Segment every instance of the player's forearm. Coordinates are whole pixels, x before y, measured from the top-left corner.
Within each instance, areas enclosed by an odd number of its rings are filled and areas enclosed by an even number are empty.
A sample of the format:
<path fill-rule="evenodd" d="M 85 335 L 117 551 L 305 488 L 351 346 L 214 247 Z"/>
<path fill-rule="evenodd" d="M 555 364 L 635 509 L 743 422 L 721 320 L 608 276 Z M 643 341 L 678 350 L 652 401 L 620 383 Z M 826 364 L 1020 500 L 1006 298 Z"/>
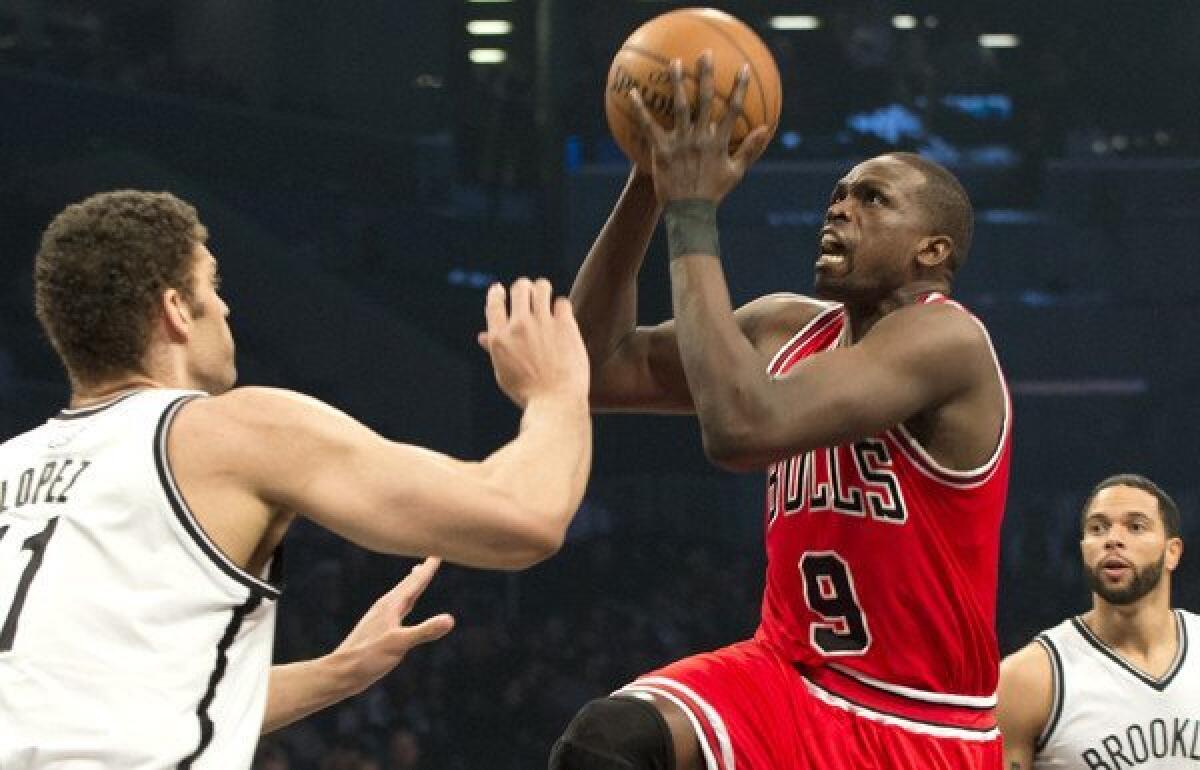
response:
<path fill-rule="evenodd" d="M 286 726 L 313 713 L 343 700 L 356 692 L 349 669 L 335 653 L 320 658 L 294 663 L 273 666 L 270 673 L 267 703 L 261 733 L 266 734 Z"/>
<path fill-rule="evenodd" d="M 637 277 L 660 213 L 650 177 L 646 175 L 634 175 L 629 179 L 615 207 L 577 273 L 570 295 L 574 312 L 594 368 L 601 366 L 625 335 L 631 332 L 636 326 Z"/>
<path fill-rule="evenodd" d="M 531 399 L 524 412 L 518 437 L 488 457 L 482 464 L 493 485 L 508 492 L 523 516 L 527 517 L 534 531 L 542 533 L 547 552 L 538 555 L 544 558 L 550 555 L 561 543 L 569 524 L 580 504 L 587 483 L 591 462 L 592 434 L 590 413 L 585 399 L 555 395 Z"/>
<path fill-rule="evenodd" d="M 737 447 L 737 436 L 748 432 L 762 418 L 767 380 L 757 353 L 735 320 L 722 265 L 717 255 L 715 222 L 711 227 L 711 233 L 681 232 L 681 228 L 705 227 L 694 222 L 674 222 L 668 219 L 668 236 L 671 240 L 671 275 L 672 297 L 680 353 L 709 455 L 716 461 Z"/>

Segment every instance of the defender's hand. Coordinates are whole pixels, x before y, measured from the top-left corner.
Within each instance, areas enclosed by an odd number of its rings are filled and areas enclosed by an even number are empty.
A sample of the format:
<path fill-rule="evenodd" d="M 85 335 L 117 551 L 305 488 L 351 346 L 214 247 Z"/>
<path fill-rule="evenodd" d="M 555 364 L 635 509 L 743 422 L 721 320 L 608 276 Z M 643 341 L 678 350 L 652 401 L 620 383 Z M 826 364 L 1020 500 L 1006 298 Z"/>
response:
<path fill-rule="evenodd" d="M 408 576 L 386 594 L 376 601 L 331 656 L 346 662 L 344 668 L 350 680 L 350 692 L 361 692 L 396 667 L 412 648 L 444 637 L 454 626 L 454 618 L 447 614 L 439 614 L 413 626 L 404 626 L 402 622 L 430 582 L 440 564 L 438 558 L 427 558 L 424 562 L 414 567 Z"/>
<path fill-rule="evenodd" d="M 543 278 L 535 282 L 523 277 L 514 282 L 507 296 L 503 286 L 496 284 L 488 289 L 485 308 L 487 330 L 479 335 L 479 342 L 490 354 L 497 382 L 506 395 L 523 409 L 532 398 L 542 396 L 562 396 L 586 401 L 590 381 L 588 357 L 568 299 L 561 297 L 553 300 L 551 283 Z"/>

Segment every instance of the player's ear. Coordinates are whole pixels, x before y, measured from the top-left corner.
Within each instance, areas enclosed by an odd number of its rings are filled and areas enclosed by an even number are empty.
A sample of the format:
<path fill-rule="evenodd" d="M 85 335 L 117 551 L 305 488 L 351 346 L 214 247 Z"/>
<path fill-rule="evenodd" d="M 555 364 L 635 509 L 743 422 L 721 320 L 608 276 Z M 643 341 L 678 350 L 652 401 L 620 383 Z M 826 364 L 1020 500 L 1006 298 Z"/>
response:
<path fill-rule="evenodd" d="M 174 288 L 168 288 L 161 293 L 158 307 L 166 332 L 172 339 L 185 340 L 189 335 L 192 319 L 192 314 L 190 304 L 181 292 Z"/>
<path fill-rule="evenodd" d="M 923 268 L 935 268 L 943 265 L 949 271 L 953 271 L 953 262 L 954 244 L 953 239 L 945 235 L 936 235 L 922 238 L 918 243 L 915 257 L 919 265 Z"/>
<path fill-rule="evenodd" d="M 1182 539 L 1178 537 L 1170 537 L 1166 543 L 1166 550 L 1164 558 L 1164 567 L 1169 571 L 1174 571 L 1177 567 L 1183 554 L 1184 546 Z"/>

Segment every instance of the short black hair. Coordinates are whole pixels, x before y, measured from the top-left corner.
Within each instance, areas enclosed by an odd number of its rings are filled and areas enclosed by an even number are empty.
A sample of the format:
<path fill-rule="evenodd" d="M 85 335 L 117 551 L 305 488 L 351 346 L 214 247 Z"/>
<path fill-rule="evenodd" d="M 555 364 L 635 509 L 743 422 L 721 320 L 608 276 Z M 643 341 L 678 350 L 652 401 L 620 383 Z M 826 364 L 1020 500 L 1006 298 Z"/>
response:
<path fill-rule="evenodd" d="M 936 234 L 948 235 L 954 241 L 954 250 L 950 257 L 951 272 L 955 272 L 965 263 L 969 253 L 973 236 L 974 220 L 973 208 L 966 190 L 955 176 L 942 165 L 917 154 L 905 152 L 894 152 L 887 155 L 900 161 L 922 173 L 926 183 L 919 194 L 921 202 L 930 218 L 930 224 Z"/>
<path fill-rule="evenodd" d="M 1096 496 L 1105 489 L 1117 486 L 1131 487 L 1148 493 L 1156 498 L 1161 519 L 1168 538 L 1178 538 L 1182 536 L 1181 515 L 1177 504 L 1162 488 L 1148 478 L 1137 474 L 1123 473 L 1108 477 L 1094 486 L 1084 504 L 1081 516 L 1081 526 L 1086 519 L 1087 513 Z"/>

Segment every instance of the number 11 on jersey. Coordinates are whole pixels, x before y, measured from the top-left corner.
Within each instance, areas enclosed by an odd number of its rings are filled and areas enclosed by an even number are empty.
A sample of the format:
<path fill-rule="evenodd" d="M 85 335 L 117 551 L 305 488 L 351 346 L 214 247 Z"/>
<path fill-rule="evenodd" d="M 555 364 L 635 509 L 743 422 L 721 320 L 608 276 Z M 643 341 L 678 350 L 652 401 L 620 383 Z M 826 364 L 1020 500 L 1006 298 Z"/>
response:
<path fill-rule="evenodd" d="M 6 565 L 20 565 L 19 555 L 27 551 L 30 555 L 28 561 L 17 575 L 3 574 L 0 578 L 0 597 L 6 596 L 9 581 L 15 578 L 15 589 L 11 603 L 6 613 L 2 604 L 0 610 L 4 618 L 3 624 L 0 628 L 0 654 L 12 650 L 18 623 L 26 597 L 37 573 L 41 566 L 46 547 L 56 528 L 58 516 L 50 519 L 42 530 L 26 537 L 22 543 L 14 532 L 9 531 L 15 528 L 12 524 L 0 526 L 0 554 L 4 554 L 11 549 L 10 543 L 20 542 L 16 554 L 0 555 L 0 567 L 7 573 Z"/>

